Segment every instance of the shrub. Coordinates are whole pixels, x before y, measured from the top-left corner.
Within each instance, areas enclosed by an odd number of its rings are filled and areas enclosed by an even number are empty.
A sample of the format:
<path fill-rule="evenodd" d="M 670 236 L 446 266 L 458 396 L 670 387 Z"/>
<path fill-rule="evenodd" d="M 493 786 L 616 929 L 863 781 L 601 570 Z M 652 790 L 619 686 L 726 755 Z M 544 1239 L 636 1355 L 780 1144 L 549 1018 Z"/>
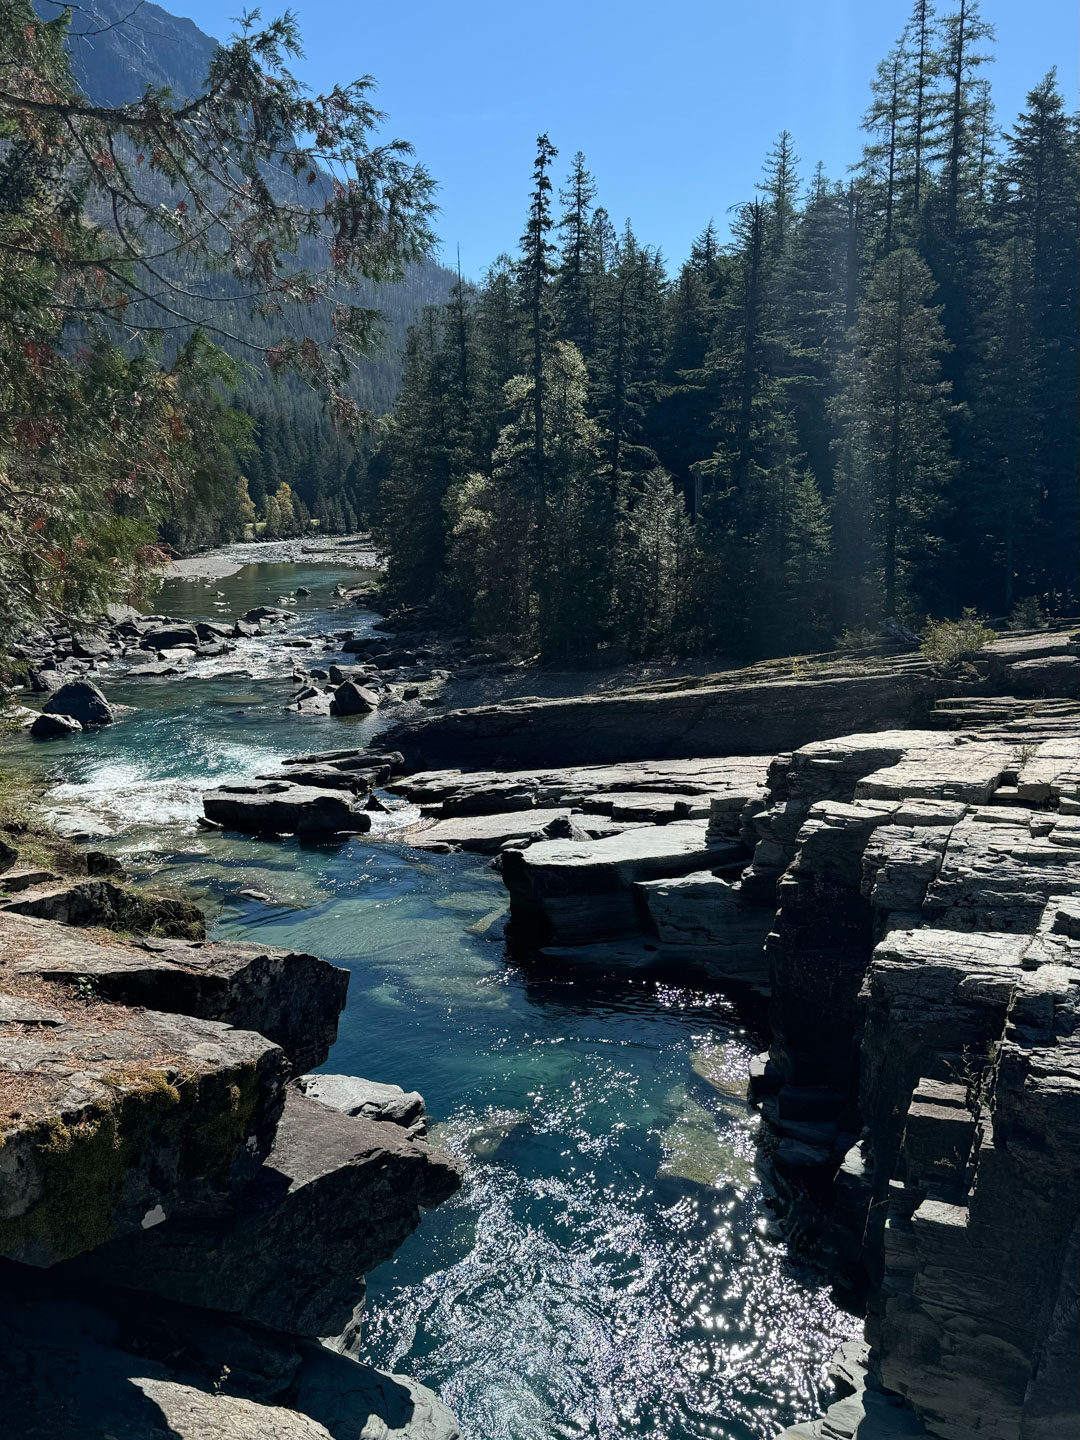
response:
<path fill-rule="evenodd" d="M 1013 631 L 1041 630 L 1048 628 L 1049 620 L 1038 596 L 1030 595 L 1025 597 L 1015 605 L 1008 622 L 1008 628 Z"/>
<path fill-rule="evenodd" d="M 928 617 L 920 649 L 936 670 L 944 672 L 956 670 L 967 656 L 984 648 L 996 638 L 996 633 L 974 609 L 966 608 L 958 620 L 934 620 Z"/>
<path fill-rule="evenodd" d="M 871 628 L 863 626 L 846 627 L 836 642 L 836 648 L 841 651 L 853 651 L 869 648 L 877 644 L 880 638 L 879 632 Z"/>

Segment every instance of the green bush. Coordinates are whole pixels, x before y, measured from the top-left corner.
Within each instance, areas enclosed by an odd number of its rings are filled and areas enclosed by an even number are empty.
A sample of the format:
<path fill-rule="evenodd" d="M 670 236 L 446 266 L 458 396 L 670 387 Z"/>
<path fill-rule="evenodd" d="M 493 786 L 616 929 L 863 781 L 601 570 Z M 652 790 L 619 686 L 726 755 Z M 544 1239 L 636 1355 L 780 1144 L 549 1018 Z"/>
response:
<path fill-rule="evenodd" d="M 928 616 L 920 650 L 936 670 L 943 672 L 956 670 L 968 656 L 984 648 L 996 639 L 996 633 L 974 609 L 966 608 L 958 620 L 933 620 Z"/>
<path fill-rule="evenodd" d="M 1007 627 L 1012 631 L 1042 630 L 1048 628 L 1049 620 L 1038 596 L 1029 595 L 1018 602 L 1011 613 Z"/>

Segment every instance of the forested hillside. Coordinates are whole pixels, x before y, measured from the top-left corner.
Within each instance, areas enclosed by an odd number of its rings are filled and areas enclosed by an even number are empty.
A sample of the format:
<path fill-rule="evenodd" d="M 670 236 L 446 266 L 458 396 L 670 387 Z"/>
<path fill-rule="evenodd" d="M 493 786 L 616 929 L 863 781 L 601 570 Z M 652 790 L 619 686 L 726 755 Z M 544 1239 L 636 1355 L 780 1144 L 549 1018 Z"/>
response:
<path fill-rule="evenodd" d="M 327 531 L 354 528 L 367 507 L 365 446 L 343 437 L 328 423 L 318 398 L 291 376 L 275 379 L 259 365 L 240 376 L 236 404 L 252 418 L 251 446 L 241 457 L 251 499 L 260 517 L 267 516 L 266 500 L 284 483 L 290 490 L 295 519 L 277 520 L 273 528 L 287 534 L 314 519 Z M 115 107 L 135 103 L 149 87 L 170 90 L 178 103 L 201 92 L 218 44 L 191 22 L 152 4 L 132 5 L 131 0 L 89 0 L 73 12 L 69 33 L 73 72 L 81 90 L 95 103 Z M 354 303 L 380 309 L 386 338 L 380 350 L 358 366 L 349 392 L 363 409 L 378 416 L 391 409 L 398 391 L 406 332 L 424 306 L 446 299 L 454 277 L 434 260 L 420 260 L 399 284 L 361 283 L 354 288 Z M 186 285 L 207 297 L 202 313 L 210 336 L 241 363 L 255 358 L 246 346 L 228 337 L 267 344 L 277 317 L 263 323 L 240 303 L 227 303 L 242 290 L 227 272 L 197 278 L 190 266 L 179 271 L 167 262 L 162 268 L 181 275 Z M 244 518 L 236 506 L 211 505 L 176 512 L 164 525 L 165 538 L 184 548 L 232 537 Z M 316 308 L 303 324 L 323 342 L 330 336 L 330 318 Z M 281 171 L 268 175 L 276 194 L 307 187 Z M 300 261 L 312 269 L 317 262 L 313 242 L 301 242 Z M 64 8 L 53 0 L 36 0 L 39 13 L 51 19 Z M 165 352 L 174 353 L 185 333 L 182 329 L 169 337 Z M 137 302 L 128 315 L 139 315 Z"/>
<path fill-rule="evenodd" d="M 995 615 L 1075 612 L 1079 602 L 1078 339 L 1080 324 L 1080 137 L 1052 73 L 1035 81 L 1019 117 L 996 117 L 988 77 L 993 36 L 973 0 L 943 14 L 917 0 L 908 26 L 871 81 L 864 150 L 840 178 L 803 165 L 786 131 L 766 159 L 757 195 L 743 199 L 727 239 L 709 222 L 674 274 L 629 224 L 615 226 L 579 153 L 557 189 L 556 149 L 541 136 L 519 256 L 498 259 L 481 285 L 457 287 L 446 305 L 428 310 L 410 336 L 403 389 L 389 438 L 375 462 L 392 589 L 401 600 L 436 603 L 509 649 L 564 657 L 616 642 L 641 655 L 709 648 L 749 655 L 811 650 L 894 617 L 913 623 L 971 606 Z M 701 195 L 702 213 L 726 214 L 735 197 Z"/>

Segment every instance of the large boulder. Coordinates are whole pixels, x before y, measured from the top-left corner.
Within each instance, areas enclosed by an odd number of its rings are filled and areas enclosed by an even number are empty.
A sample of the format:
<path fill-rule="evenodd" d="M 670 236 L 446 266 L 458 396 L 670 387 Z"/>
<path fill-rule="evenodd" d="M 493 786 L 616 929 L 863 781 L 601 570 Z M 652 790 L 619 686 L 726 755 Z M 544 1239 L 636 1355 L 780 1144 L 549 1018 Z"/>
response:
<path fill-rule="evenodd" d="M 83 659 L 103 659 L 109 656 L 111 652 L 111 647 L 106 637 L 92 631 L 73 633 L 71 643 L 71 652 L 75 657 Z"/>
<path fill-rule="evenodd" d="M 78 721 L 83 728 L 102 727 L 113 723 L 116 717 L 115 711 L 97 686 L 87 680 L 77 680 L 66 683 L 53 693 L 43 707 L 43 713 L 68 716 Z"/>
<path fill-rule="evenodd" d="M 145 629 L 142 633 L 142 647 L 158 650 L 167 650 L 182 647 L 196 647 L 201 639 L 195 625 L 177 622 Z"/>
<path fill-rule="evenodd" d="M 370 829 L 371 817 L 353 807 L 345 792 L 338 792 L 297 785 L 282 781 L 270 781 L 261 783 L 225 785 L 204 793 L 203 805 L 206 818 L 222 827 L 253 833 L 333 834 L 338 833 L 363 833 Z"/>
<path fill-rule="evenodd" d="M 83 727 L 80 721 L 69 715 L 42 713 L 34 720 L 29 729 L 30 735 L 36 739 L 44 739 L 65 738 L 82 731 Z"/>
<path fill-rule="evenodd" d="M 245 623 L 254 624 L 264 621 L 274 624 L 283 622 L 291 617 L 289 611 L 280 607 L 266 606 L 257 606 L 246 612 L 242 618 Z"/>
<path fill-rule="evenodd" d="M 378 708 L 379 699 L 375 692 L 353 681 L 346 681 L 335 689 L 331 706 L 331 713 L 340 716 L 362 715 L 371 713 Z"/>
<path fill-rule="evenodd" d="M 197 621 L 194 627 L 200 641 L 226 640 L 233 637 L 233 625 L 212 621 Z"/>
<path fill-rule="evenodd" d="M 732 864 L 740 854 L 737 842 L 711 843 L 704 820 L 638 827 L 585 845 L 572 840 L 544 840 L 522 849 L 509 849 L 503 853 L 503 874 L 515 916 L 531 925 L 537 925 L 544 938 L 557 944 L 583 944 L 611 939 L 637 931 L 640 922 L 639 905 L 633 889 L 635 882 L 673 877 Z"/>
<path fill-rule="evenodd" d="M 96 877 L 74 882 L 65 882 L 46 888 L 36 887 L 28 895 L 1 903 L 4 911 L 58 922 L 72 927 L 91 926 L 200 941 L 206 934 L 205 916 L 197 904 L 180 898 L 148 896 L 114 883 L 108 878 Z"/>

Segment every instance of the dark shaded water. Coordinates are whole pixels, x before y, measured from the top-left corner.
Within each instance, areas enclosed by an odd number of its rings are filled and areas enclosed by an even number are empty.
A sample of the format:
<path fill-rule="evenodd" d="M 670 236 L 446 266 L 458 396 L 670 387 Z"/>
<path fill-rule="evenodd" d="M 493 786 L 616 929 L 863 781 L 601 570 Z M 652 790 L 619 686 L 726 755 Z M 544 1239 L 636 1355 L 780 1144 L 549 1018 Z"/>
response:
<path fill-rule="evenodd" d="M 50 802 L 70 829 L 102 833 L 135 872 L 185 881 L 220 909 L 217 934 L 306 948 L 352 971 L 348 1005 L 328 1068 L 422 1090 L 440 1140 L 468 1158 L 468 1180 L 461 1196 L 426 1216 L 420 1231 L 370 1281 L 361 1353 L 375 1364 L 409 1373 L 431 1385 L 458 1414 L 467 1440 L 546 1440 L 550 1437 L 769 1438 L 780 1426 L 813 1411 L 824 1362 L 856 1325 L 834 1307 L 818 1276 L 792 1271 L 782 1246 L 769 1238 L 753 1168 L 752 1121 L 741 1098 L 751 1046 L 734 1008 L 723 997 L 675 987 L 537 976 L 508 960 L 503 941 L 505 891 L 486 862 L 470 856 L 425 856 L 389 839 L 328 844 L 271 843 L 201 833 L 194 824 L 201 789 L 219 776 L 251 776 L 289 753 L 349 744 L 374 724 L 299 717 L 280 708 L 290 688 L 278 648 L 258 640 L 178 681 L 103 682 L 111 697 L 142 708 L 115 729 L 46 747 L 21 742 L 5 759 L 52 770 Z M 356 622 L 354 615 L 323 612 L 339 575 L 313 566 L 252 566 L 230 581 L 174 587 L 159 603 L 172 614 L 206 615 L 222 597 L 231 614 L 306 585 L 315 593 L 298 607 L 295 634 Z M 274 904 L 242 897 L 245 887 L 265 893 Z"/>

